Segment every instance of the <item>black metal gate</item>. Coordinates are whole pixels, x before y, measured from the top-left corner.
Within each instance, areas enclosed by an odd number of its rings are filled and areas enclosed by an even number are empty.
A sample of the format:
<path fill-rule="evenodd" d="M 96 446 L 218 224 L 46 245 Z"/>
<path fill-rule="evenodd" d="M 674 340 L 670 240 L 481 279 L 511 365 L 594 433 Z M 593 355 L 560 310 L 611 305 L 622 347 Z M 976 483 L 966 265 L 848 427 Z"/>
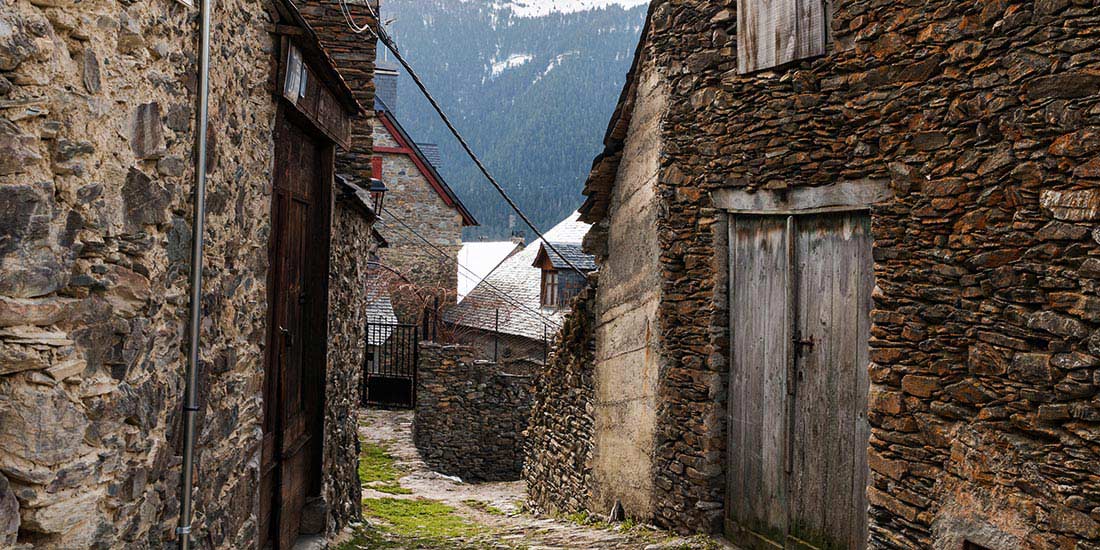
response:
<path fill-rule="evenodd" d="M 361 403 L 366 406 L 376 406 L 410 408 L 415 405 L 419 335 L 419 326 L 411 324 L 385 323 L 368 323 L 366 327 L 366 350 L 363 375 L 360 389 Z"/>

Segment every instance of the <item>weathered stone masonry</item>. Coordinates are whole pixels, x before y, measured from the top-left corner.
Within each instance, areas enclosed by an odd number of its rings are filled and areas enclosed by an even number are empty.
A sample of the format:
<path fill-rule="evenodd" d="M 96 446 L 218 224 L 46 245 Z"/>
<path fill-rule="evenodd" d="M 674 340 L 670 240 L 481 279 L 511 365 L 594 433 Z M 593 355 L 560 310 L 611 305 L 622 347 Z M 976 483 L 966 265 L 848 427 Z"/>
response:
<path fill-rule="evenodd" d="M 543 513 L 564 514 L 587 510 L 591 507 L 592 475 L 591 459 L 593 434 L 592 404 L 594 395 L 593 367 L 595 314 L 594 309 L 596 275 L 589 275 L 590 286 L 573 301 L 573 309 L 565 318 L 552 354 L 535 379 L 533 400 L 528 427 L 525 433 L 525 459 L 523 476 L 528 486 L 528 499 L 533 508 Z"/>
<path fill-rule="evenodd" d="M 173 538 L 179 498 L 179 415 L 186 325 L 197 38 L 197 10 L 175 2 L 129 4 L 14 1 L 0 9 L 0 547 L 16 542 L 38 548 L 162 548 Z M 271 2 L 231 0 L 217 5 L 212 38 L 209 177 L 197 471 L 194 539 L 198 548 L 245 548 L 255 545 L 264 335 L 266 331 L 269 216 L 275 106 L 271 84 L 276 51 Z M 358 514 L 354 417 L 341 395 L 352 396 L 360 359 L 335 347 L 343 339 L 358 341 L 362 322 L 348 328 L 332 323 L 326 419 L 324 490 L 329 533 Z M 335 207 L 332 267 L 346 280 L 333 279 L 329 294 L 332 319 L 354 319 L 355 293 L 363 291 L 362 273 L 348 266 L 367 254 L 344 244 L 371 246 L 365 222 Z"/>
<path fill-rule="evenodd" d="M 414 428 L 414 442 L 427 464 L 437 471 L 472 481 L 498 481 L 519 479 L 524 464 L 524 433 L 531 410 L 532 383 L 537 364 L 526 360 L 495 363 L 476 359 L 476 350 L 470 347 L 422 342 L 420 348 Z"/>
<path fill-rule="evenodd" d="M 830 47 L 826 56 L 748 75 L 736 74 L 736 2 L 655 2 L 640 55 L 651 58 L 670 89 L 657 187 L 662 295 L 658 325 L 667 363 L 661 377 L 655 464 L 655 522 L 680 529 L 717 528 L 722 513 L 725 453 L 724 410 L 728 349 L 723 232 L 726 216 L 714 208 L 709 191 L 721 188 L 779 189 L 869 178 L 888 180 L 896 199 L 872 211 L 876 286 L 871 341 L 870 548 L 955 548 L 965 537 L 991 548 L 1096 548 L 1100 535 L 1100 474 L 1096 472 L 1100 351 L 1099 312 L 1100 218 L 1100 83 L 1095 30 L 1100 8 L 1088 2 L 943 0 L 913 4 L 850 0 L 832 2 Z"/>

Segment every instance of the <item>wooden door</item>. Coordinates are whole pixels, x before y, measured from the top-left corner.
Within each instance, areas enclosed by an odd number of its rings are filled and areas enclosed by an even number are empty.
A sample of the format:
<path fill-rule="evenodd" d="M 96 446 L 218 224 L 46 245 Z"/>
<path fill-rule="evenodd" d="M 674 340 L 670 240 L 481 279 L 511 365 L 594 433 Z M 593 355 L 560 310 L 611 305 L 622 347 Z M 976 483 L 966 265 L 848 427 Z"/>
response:
<path fill-rule="evenodd" d="M 873 280 L 869 215 L 860 211 L 800 216 L 747 216 L 734 218 L 730 228 L 731 344 L 727 509 L 727 531 L 745 546 L 767 548 L 864 549 L 867 534 L 866 503 L 868 423 L 866 419 L 869 318 Z"/>
<path fill-rule="evenodd" d="M 281 115 L 276 131 L 276 153 L 272 205 L 272 227 L 269 349 L 264 381 L 265 413 L 261 471 L 260 547 L 270 546 L 277 549 L 290 549 L 300 532 L 302 514 L 314 476 L 316 448 L 321 442 L 314 439 L 314 427 L 320 412 L 320 404 L 309 382 L 317 365 L 310 365 L 320 344 L 311 328 L 324 319 L 318 319 L 316 272 L 318 263 L 324 264 L 321 253 L 329 235 L 320 229 L 324 227 L 322 150 L 319 142 Z"/>

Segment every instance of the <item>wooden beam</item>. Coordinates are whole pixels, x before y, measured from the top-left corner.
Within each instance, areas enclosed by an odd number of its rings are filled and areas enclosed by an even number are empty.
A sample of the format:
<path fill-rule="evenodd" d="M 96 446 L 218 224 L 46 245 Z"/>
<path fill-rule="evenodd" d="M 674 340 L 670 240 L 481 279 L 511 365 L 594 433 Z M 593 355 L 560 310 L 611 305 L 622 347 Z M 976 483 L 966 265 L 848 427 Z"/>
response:
<path fill-rule="evenodd" d="M 711 193 L 715 207 L 730 212 L 748 214 L 803 214 L 816 212 L 862 210 L 868 209 L 873 205 L 884 203 L 893 199 L 894 195 L 887 180 L 872 180 L 871 179 L 841 182 L 817 187 L 801 187 L 788 190 L 760 190 L 753 192 L 741 189 L 718 189 Z"/>

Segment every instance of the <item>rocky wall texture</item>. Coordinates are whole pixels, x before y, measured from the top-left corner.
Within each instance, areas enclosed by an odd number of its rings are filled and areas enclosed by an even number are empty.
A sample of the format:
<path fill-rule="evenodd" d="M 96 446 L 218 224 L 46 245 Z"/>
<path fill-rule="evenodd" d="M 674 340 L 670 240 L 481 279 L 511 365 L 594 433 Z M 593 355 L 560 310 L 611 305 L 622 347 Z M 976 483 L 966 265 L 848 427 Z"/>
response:
<path fill-rule="evenodd" d="M 524 435 L 526 443 L 523 478 L 527 484 L 528 500 L 533 509 L 548 514 L 566 514 L 588 510 L 592 505 L 593 476 L 591 463 L 593 448 L 594 426 L 593 422 L 595 334 L 595 287 L 588 287 L 575 299 L 571 313 L 567 315 L 546 365 L 540 368 L 534 382 L 534 392 L 529 423 Z M 596 276 L 590 275 L 589 280 L 594 281 Z"/>
<path fill-rule="evenodd" d="M 353 119 L 351 130 L 351 146 L 349 150 L 338 149 L 336 163 L 338 174 L 349 176 L 365 186 L 373 176 L 371 172 L 371 159 L 373 155 L 374 96 L 375 92 L 374 75 L 374 64 L 377 48 L 376 41 L 369 38 L 369 32 L 356 34 L 347 24 L 338 0 L 306 0 L 295 3 L 315 31 L 335 66 L 364 110 L 362 114 Z M 347 1 L 348 10 L 358 25 L 376 25 L 377 22 L 363 0 Z M 369 0 L 371 7 L 376 14 L 380 7 L 378 0 Z"/>
<path fill-rule="evenodd" d="M 527 361 L 494 363 L 475 359 L 476 350 L 468 347 L 421 342 L 420 349 L 413 433 L 415 445 L 427 464 L 436 471 L 471 481 L 502 481 L 519 479 L 524 463 L 524 433 L 531 410 L 532 383 L 537 365 Z"/>
<path fill-rule="evenodd" d="M 707 192 L 723 187 L 780 189 L 866 178 L 887 179 L 897 199 L 873 210 L 875 290 L 871 347 L 870 548 L 946 548 L 965 537 L 991 548 L 1097 548 L 1100 537 L 1100 476 L 1095 467 L 1100 445 L 1100 373 L 1100 236 L 1094 227 L 1100 219 L 1100 38 L 1094 33 L 1100 6 L 1084 1 L 944 0 L 916 4 L 871 0 L 832 1 L 831 36 L 826 56 L 748 75 L 736 74 L 736 3 L 693 1 L 655 4 L 645 49 L 668 80 L 670 93 L 658 187 L 662 202 L 657 223 L 663 298 L 659 313 L 668 364 L 663 375 L 656 454 L 657 522 L 684 530 L 716 525 L 721 516 L 725 444 L 723 422 L 727 356 L 722 273 L 716 227 L 722 221 Z"/>
<path fill-rule="evenodd" d="M 358 438 L 358 396 L 365 358 L 369 268 L 366 261 L 378 249 L 371 234 L 372 223 L 358 210 L 338 200 L 333 210 L 329 289 L 328 338 L 328 360 L 326 380 L 324 421 L 326 425 L 323 462 L 325 502 L 330 504 L 327 532 L 333 532 L 361 516 L 361 487 L 358 474 L 360 448 Z"/>
<path fill-rule="evenodd" d="M 37 548 L 145 548 L 169 545 L 178 511 L 180 419 L 187 299 L 198 11 L 176 2 L 133 3 L 8 0 L 0 9 L 0 476 L 0 546 L 12 540 Z M 267 3 L 249 0 L 219 2 L 213 35 L 208 220 L 197 468 L 195 538 L 199 548 L 244 548 L 253 542 L 261 408 L 260 394 L 266 307 L 267 239 L 274 106 L 269 85 L 274 42 L 263 26 L 271 23 Z M 12 516 L 11 495 L 19 505 Z"/>
<path fill-rule="evenodd" d="M 391 290 L 397 316 L 403 322 L 417 322 L 425 306 L 434 305 L 433 298 L 439 296 L 441 305 L 454 304 L 457 294 L 457 257 L 461 247 L 462 219 L 457 210 L 447 205 L 416 166 L 409 155 L 398 153 L 382 153 L 382 178 L 388 189 L 384 201 L 382 227 L 390 246 L 380 251 L 381 260 L 408 280 L 395 280 Z M 374 129 L 374 140 L 378 146 L 395 147 L 399 145 L 382 124 L 378 122 Z M 425 243 L 417 234 L 428 240 L 442 252 Z M 397 223 L 393 219 L 399 219 L 412 230 Z"/>

